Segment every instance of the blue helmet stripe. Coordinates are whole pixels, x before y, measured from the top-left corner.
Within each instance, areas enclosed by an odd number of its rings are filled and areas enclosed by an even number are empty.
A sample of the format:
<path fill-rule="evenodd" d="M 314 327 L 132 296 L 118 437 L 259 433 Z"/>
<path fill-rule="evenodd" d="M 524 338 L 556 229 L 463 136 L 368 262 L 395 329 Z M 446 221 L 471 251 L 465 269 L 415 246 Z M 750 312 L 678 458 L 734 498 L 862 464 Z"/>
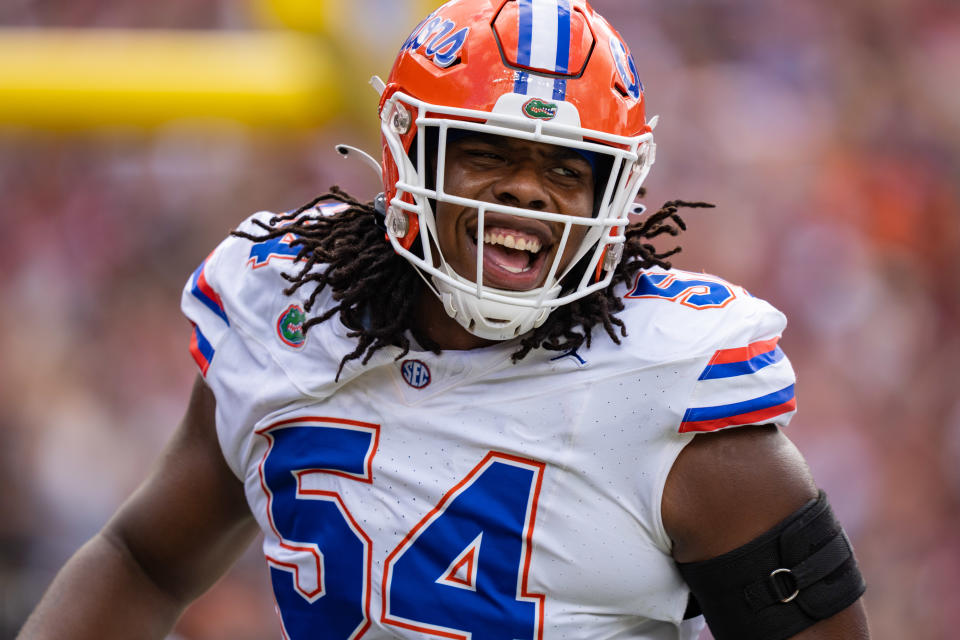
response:
<path fill-rule="evenodd" d="M 571 22 L 570 5 L 569 0 L 559 0 L 557 4 L 558 18 L 557 48 L 555 70 L 558 73 L 568 73 L 571 38 Z"/>
<path fill-rule="evenodd" d="M 523 66 L 529 66 L 531 56 L 533 32 L 533 21 L 532 0 L 518 0 L 518 39 L 517 62 Z M 526 95 L 528 90 L 528 73 L 524 71 L 516 71 L 515 76 L 514 93 Z"/>
<path fill-rule="evenodd" d="M 532 4 L 533 0 L 519 0 L 518 5 L 518 42 L 517 61 L 520 66 L 530 66 L 532 48 L 533 32 L 533 8 Z"/>
<path fill-rule="evenodd" d="M 514 93 L 526 95 L 527 93 L 527 85 L 528 73 L 521 71 L 516 71 L 515 76 Z"/>
<path fill-rule="evenodd" d="M 561 101 L 565 100 L 566 86 L 566 80 L 561 78 L 554 79 L 553 99 Z"/>

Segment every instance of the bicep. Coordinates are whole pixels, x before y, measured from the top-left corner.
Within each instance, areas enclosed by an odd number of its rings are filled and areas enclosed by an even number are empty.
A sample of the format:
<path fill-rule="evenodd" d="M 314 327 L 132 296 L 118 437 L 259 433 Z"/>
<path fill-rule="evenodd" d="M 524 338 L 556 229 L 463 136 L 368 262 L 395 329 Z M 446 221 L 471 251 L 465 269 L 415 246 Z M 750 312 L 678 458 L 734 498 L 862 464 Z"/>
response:
<path fill-rule="evenodd" d="M 103 531 L 103 535 L 127 551 L 148 577 L 160 588 L 178 600 L 185 602 L 197 597 L 222 575 L 253 538 L 257 529 L 246 502 L 242 484 L 227 466 L 218 444 L 215 426 L 215 399 L 199 376 L 193 389 L 186 415 L 146 480 L 124 504 Z"/>
<path fill-rule="evenodd" d="M 741 546 L 774 526 L 817 495 L 817 490 L 806 464 L 798 450 L 775 426 L 741 427 L 741 428 L 696 436 L 682 451 L 668 476 L 663 496 L 662 513 L 664 523 L 673 543 L 673 556 L 679 562 L 692 562 L 714 557 Z"/>
<path fill-rule="evenodd" d="M 711 559 L 739 548 L 768 532 L 817 497 L 816 485 L 800 452 L 775 426 L 741 428 L 696 436 L 680 454 L 668 476 L 663 496 L 662 511 L 664 525 L 673 543 L 673 557 L 680 563 L 695 563 Z M 807 640 L 868 637 L 866 618 L 861 599 L 854 604 L 808 627 L 792 638 Z"/>

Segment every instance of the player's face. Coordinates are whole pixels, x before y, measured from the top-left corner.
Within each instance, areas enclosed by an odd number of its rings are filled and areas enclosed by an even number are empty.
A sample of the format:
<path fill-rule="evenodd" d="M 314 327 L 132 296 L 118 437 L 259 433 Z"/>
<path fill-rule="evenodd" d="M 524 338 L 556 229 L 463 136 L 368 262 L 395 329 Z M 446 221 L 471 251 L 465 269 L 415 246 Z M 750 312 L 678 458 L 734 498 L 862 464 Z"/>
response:
<path fill-rule="evenodd" d="M 444 184 L 445 191 L 453 195 L 497 204 L 583 217 L 592 216 L 594 193 L 594 178 L 590 163 L 582 156 L 567 148 L 530 141 L 487 135 L 475 135 L 450 142 L 447 148 Z M 513 216 L 485 211 L 482 249 L 477 244 L 478 210 L 447 202 L 438 202 L 436 219 L 438 240 L 445 259 L 458 274 L 472 280 L 476 279 L 477 250 L 483 250 L 483 284 L 501 289 L 523 291 L 543 285 L 559 247 L 564 224 Z M 573 225 L 561 258 L 560 274 L 572 258 L 586 231 L 583 225 Z"/>

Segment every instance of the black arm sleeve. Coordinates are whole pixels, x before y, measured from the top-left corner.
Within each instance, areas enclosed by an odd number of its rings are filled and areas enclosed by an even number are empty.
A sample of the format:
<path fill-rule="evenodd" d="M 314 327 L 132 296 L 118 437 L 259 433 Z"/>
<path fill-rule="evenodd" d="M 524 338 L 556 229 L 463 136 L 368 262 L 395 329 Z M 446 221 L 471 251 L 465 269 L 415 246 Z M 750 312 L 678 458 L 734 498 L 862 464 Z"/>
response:
<path fill-rule="evenodd" d="M 824 492 L 820 491 L 819 495 L 776 526 L 745 545 L 715 558 L 693 563 L 678 563 L 679 570 L 700 607 L 716 640 L 783 640 L 853 604 L 864 592 L 866 587 L 857 565 L 849 540 L 831 510 Z"/>

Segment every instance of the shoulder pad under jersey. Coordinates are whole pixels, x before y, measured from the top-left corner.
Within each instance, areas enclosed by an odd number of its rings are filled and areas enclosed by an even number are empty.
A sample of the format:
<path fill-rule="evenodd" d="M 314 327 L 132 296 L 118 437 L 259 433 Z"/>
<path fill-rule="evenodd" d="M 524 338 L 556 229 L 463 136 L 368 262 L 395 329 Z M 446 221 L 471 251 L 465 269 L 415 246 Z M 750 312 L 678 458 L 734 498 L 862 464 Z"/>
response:
<path fill-rule="evenodd" d="M 744 288 L 707 274 L 673 270 L 651 269 L 640 272 L 623 294 L 625 309 L 620 316 L 627 325 L 631 355 L 655 362 L 694 360 L 696 377 L 679 430 L 683 432 L 700 432 L 753 424 L 787 424 L 796 410 L 794 370 L 778 343 L 786 324 L 786 317 L 770 304 L 749 294 Z"/>
<path fill-rule="evenodd" d="M 346 336 L 347 331 L 335 317 L 304 332 L 303 323 L 307 318 L 307 300 L 314 287 L 306 286 L 288 296 L 284 291 L 291 284 L 282 274 L 296 273 L 300 266 L 295 260 L 300 250 L 293 234 L 288 233 L 258 242 L 232 235 L 223 241 L 198 267 L 184 287 L 181 303 L 182 310 L 193 325 L 190 351 L 202 374 L 208 378 L 221 370 L 250 366 L 242 360 L 253 356 L 280 369 L 290 381 L 306 395 L 322 397 L 332 392 L 337 368 L 343 356 L 356 348 L 355 340 Z M 257 223 L 268 224 L 274 214 L 260 211 L 243 222 L 236 230 L 256 236 L 266 235 L 267 231 Z M 324 291 L 316 299 L 310 314 L 321 313 L 333 303 L 329 291 Z M 344 206 L 337 204 L 324 207 L 322 213 Z M 341 375 L 340 384 L 353 372 L 352 368 Z"/>

